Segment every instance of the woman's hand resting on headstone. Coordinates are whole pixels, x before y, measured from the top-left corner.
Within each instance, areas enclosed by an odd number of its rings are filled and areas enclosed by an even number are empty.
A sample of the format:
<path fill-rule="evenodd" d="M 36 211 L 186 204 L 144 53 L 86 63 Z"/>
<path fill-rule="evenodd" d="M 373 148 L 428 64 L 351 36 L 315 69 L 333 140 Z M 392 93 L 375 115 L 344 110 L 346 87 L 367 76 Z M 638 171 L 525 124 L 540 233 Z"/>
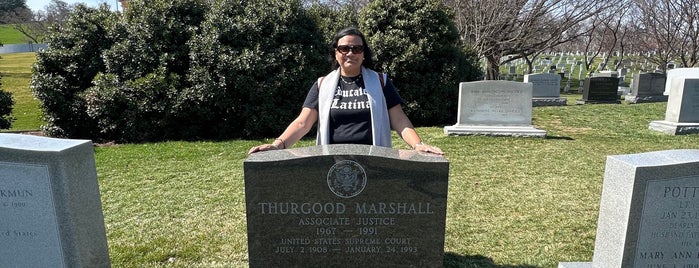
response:
<path fill-rule="evenodd" d="M 426 144 L 420 143 L 416 145 L 415 144 L 414 150 L 416 150 L 422 152 L 426 152 L 440 155 L 444 155 L 444 153 L 440 148 L 433 146 L 428 145 Z"/>
<path fill-rule="evenodd" d="M 257 152 L 273 150 L 277 150 L 280 149 L 279 147 L 273 144 L 262 144 L 264 145 L 255 146 L 251 148 L 248 152 L 248 154 L 252 154 Z"/>

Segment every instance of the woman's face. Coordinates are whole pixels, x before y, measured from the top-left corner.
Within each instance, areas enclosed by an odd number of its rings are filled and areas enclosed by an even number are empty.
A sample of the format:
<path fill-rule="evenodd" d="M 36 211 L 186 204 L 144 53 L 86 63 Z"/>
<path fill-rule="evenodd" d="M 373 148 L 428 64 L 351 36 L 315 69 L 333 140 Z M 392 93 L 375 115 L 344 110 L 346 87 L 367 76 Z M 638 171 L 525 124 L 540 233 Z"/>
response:
<path fill-rule="evenodd" d="M 363 50 L 363 43 L 361 37 L 354 35 L 348 35 L 339 39 L 337 47 L 335 50 L 335 57 L 340 67 L 342 76 L 358 76 L 361 72 L 361 67 L 364 59 Z"/>

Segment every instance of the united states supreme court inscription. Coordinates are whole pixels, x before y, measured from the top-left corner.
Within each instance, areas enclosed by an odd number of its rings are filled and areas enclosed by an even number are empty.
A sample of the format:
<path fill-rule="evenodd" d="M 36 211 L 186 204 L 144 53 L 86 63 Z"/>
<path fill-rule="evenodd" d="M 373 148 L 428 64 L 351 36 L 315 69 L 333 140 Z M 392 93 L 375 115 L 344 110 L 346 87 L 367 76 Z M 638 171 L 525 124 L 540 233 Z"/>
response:
<path fill-rule="evenodd" d="M 448 162 L 445 158 L 411 151 L 401 151 L 388 148 L 363 145 L 328 145 L 257 153 L 250 156 L 244 164 L 249 256 L 250 267 L 443 267 L 443 260 L 448 178 Z"/>

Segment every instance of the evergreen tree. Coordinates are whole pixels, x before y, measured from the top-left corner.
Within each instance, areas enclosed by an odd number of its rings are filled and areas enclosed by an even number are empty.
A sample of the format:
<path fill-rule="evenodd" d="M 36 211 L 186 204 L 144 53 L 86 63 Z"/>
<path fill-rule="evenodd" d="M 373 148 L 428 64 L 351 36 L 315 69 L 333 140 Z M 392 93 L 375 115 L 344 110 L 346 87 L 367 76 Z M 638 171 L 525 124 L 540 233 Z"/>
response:
<path fill-rule="evenodd" d="M 372 2 L 360 13 L 360 28 L 367 37 L 376 57 L 376 68 L 389 74 L 400 91 L 401 96 L 407 101 L 406 113 L 415 125 L 453 124 L 456 120 L 458 100 L 458 83 L 476 80 L 480 75 L 479 70 L 474 65 L 477 61 L 473 53 L 467 53 L 462 49 L 457 31 L 447 7 L 437 0 L 377 0 Z"/>

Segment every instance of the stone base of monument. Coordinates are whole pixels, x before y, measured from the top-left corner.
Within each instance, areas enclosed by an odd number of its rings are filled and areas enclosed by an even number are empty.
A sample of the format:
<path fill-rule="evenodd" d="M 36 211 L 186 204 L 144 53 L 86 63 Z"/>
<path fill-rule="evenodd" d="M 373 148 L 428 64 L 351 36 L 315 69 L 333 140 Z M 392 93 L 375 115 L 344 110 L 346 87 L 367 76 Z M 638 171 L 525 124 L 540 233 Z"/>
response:
<path fill-rule="evenodd" d="M 576 105 L 591 104 L 619 104 L 622 102 L 619 100 L 590 100 L 578 99 L 580 100 L 576 100 Z"/>
<path fill-rule="evenodd" d="M 668 102 L 668 96 L 664 95 L 642 96 L 626 95 L 624 100 L 628 103 L 633 103 L 631 104 L 640 103 L 663 102 Z"/>
<path fill-rule="evenodd" d="M 672 135 L 678 135 L 695 134 L 699 133 L 699 123 L 690 123 L 674 122 L 662 120 L 656 121 L 651 121 L 649 125 L 649 129 L 652 130 L 661 132 Z"/>
<path fill-rule="evenodd" d="M 558 268 L 589 268 L 593 267 L 592 264 L 592 262 L 561 262 L 560 264 L 559 262 Z"/>
<path fill-rule="evenodd" d="M 530 137 L 546 137 L 546 131 L 529 126 L 497 126 L 475 125 L 458 125 L 446 126 L 444 129 L 444 133 L 448 135 L 455 136 L 475 135 L 498 136 Z"/>
<path fill-rule="evenodd" d="M 567 100 L 566 98 L 554 97 L 534 97 L 536 98 L 532 98 L 532 106 L 536 107 L 545 106 L 566 106 L 567 104 Z"/>

